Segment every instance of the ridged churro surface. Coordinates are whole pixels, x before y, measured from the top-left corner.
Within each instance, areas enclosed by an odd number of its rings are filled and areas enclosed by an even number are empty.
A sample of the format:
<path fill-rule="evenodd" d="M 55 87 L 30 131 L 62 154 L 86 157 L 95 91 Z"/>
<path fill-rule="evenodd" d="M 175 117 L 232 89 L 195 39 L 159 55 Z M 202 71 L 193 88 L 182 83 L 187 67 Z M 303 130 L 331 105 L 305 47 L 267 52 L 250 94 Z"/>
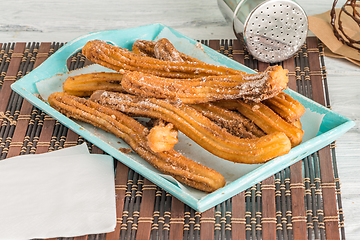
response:
<path fill-rule="evenodd" d="M 241 98 L 246 100 L 250 100 L 258 102 L 275 96 L 287 87 L 288 80 L 287 71 L 280 66 L 271 66 L 263 72 L 252 74 L 243 73 L 235 75 L 211 76 L 189 79 L 176 79 L 160 77 L 135 71 L 129 71 L 125 73 L 121 84 L 126 91 L 133 94 L 145 97 L 162 98 L 166 99 L 179 100 L 185 103 L 202 103 L 212 101 L 227 99 L 234 99 Z"/>
<path fill-rule="evenodd" d="M 239 111 L 243 115 L 254 122 L 256 125 L 266 133 L 269 134 L 277 132 L 282 132 L 286 134 L 289 138 L 291 142 L 293 147 L 298 145 L 301 143 L 304 131 L 299 128 L 293 124 L 286 121 L 264 104 L 263 103 L 247 102 L 237 99 L 239 100 L 229 100 L 221 101 L 214 103 L 217 105 L 225 108 Z"/>
<path fill-rule="evenodd" d="M 226 67 L 213 65 L 198 61 L 199 62 L 177 61 L 165 61 L 150 57 L 145 57 L 129 51 L 126 49 L 120 48 L 100 40 L 94 40 L 86 43 L 82 50 L 82 52 L 89 60 L 108 68 L 112 69 L 116 71 L 124 70 L 137 71 L 158 76 L 172 78 L 193 78 L 212 75 L 231 75 L 242 74 L 243 72 Z"/>
<path fill-rule="evenodd" d="M 254 139 L 241 139 L 229 133 L 224 129 L 215 124 L 209 119 L 193 108 L 185 104 L 173 104 L 168 101 L 154 98 L 144 98 L 127 94 L 103 91 L 95 91 L 90 99 L 102 105 L 108 106 L 121 112 L 163 120 L 172 123 L 175 127 L 208 151 L 221 158 L 234 162 L 251 164 L 254 163 L 263 163 L 275 157 L 288 153 L 291 147 L 288 137 L 283 132 L 276 132 Z"/>
<path fill-rule="evenodd" d="M 132 118 L 120 112 L 86 99 L 72 96 L 62 92 L 57 92 L 50 95 L 49 100 L 50 105 L 58 111 L 71 118 L 89 123 L 104 130 L 112 133 L 121 138 L 140 156 L 163 173 L 171 175 L 177 180 L 202 191 L 211 192 L 225 185 L 225 180 L 223 176 L 214 170 L 193 161 L 189 159 L 172 149 L 168 151 L 160 152 L 154 152 L 149 148 L 146 138 L 149 132 L 148 129 Z"/>
<path fill-rule="evenodd" d="M 123 77 L 123 74 L 119 73 L 99 72 L 101 73 L 90 73 L 78 75 L 76 76 L 68 77 L 63 84 L 63 91 L 71 95 L 80 96 L 90 96 L 94 91 L 99 90 L 107 90 L 111 91 L 124 92 L 124 90 L 121 85 L 121 81 Z"/>

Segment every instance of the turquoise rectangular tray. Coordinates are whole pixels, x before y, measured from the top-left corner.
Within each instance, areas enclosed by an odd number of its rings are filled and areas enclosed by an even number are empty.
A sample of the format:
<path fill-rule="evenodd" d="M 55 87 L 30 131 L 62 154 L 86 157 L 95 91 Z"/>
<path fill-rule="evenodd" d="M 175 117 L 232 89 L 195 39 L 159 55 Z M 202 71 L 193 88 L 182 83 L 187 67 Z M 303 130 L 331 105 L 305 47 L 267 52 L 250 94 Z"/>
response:
<path fill-rule="evenodd" d="M 175 183 L 169 181 L 165 178 L 156 170 L 139 157 L 134 154 L 125 154 L 119 151 L 119 140 L 112 135 L 87 124 L 72 120 L 61 114 L 46 103 L 37 97 L 38 92 L 36 86 L 37 82 L 51 77 L 57 74 L 68 72 L 67 63 L 67 59 L 82 48 L 88 40 L 99 39 L 109 41 L 123 48 L 131 49 L 134 41 L 138 39 L 153 40 L 162 30 L 167 29 L 177 37 L 195 44 L 195 40 L 191 39 L 172 29 L 160 24 L 154 24 L 136 28 L 95 32 L 80 37 L 69 42 L 52 55 L 38 67 L 19 80 L 12 84 L 12 89 L 22 96 L 27 100 L 72 130 L 137 172 L 165 190 L 197 211 L 202 212 L 216 205 L 241 192 L 298 161 L 329 144 L 352 127 L 354 126 L 354 122 L 291 90 L 286 90 L 291 96 L 299 101 L 307 108 L 316 113 L 323 114 L 324 116 L 316 136 L 304 142 L 291 150 L 288 154 L 274 159 L 251 170 L 240 177 L 230 182 L 224 187 L 212 193 L 203 193 L 201 192 L 193 194 Z M 254 71 L 235 61 L 205 46 L 204 50 L 210 58 L 226 66 L 246 72 L 253 73 Z"/>

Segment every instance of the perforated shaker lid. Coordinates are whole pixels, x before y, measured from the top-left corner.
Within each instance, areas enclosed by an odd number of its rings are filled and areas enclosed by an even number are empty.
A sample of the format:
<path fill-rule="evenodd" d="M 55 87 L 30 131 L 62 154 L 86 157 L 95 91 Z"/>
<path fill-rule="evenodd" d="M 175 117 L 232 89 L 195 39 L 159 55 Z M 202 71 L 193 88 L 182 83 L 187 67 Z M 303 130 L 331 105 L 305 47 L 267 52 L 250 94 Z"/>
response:
<path fill-rule="evenodd" d="M 279 0 L 275 1 L 268 1 L 261 4 L 249 14 L 244 25 L 244 40 L 248 49 L 254 57 L 262 61 L 271 63 L 278 62 L 288 59 L 298 51 L 304 43 L 306 39 L 308 28 L 307 17 L 303 9 L 293 1 L 285 0 Z"/>

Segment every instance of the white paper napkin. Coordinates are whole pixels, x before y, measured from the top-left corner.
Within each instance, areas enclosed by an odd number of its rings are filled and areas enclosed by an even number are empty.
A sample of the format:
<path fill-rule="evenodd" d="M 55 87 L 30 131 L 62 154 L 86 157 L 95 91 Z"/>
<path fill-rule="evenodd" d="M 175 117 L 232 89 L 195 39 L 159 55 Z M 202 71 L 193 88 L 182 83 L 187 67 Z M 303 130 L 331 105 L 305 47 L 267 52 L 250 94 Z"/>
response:
<path fill-rule="evenodd" d="M 63 237 L 69 237 L 113 231 L 116 225 L 116 213 L 113 160 L 111 156 L 96 154 L 89 154 L 86 144 L 81 145 L 43 154 L 18 156 L 0 161 L 0 239 L 6 240 L 19 239 Z"/>

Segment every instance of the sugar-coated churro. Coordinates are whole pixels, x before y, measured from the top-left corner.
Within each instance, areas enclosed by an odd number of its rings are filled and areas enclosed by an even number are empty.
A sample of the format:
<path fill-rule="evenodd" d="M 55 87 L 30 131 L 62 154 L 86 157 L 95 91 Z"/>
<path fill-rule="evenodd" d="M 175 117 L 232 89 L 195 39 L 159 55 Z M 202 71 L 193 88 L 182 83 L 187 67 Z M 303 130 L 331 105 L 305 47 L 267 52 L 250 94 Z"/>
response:
<path fill-rule="evenodd" d="M 178 136 L 178 132 L 171 123 L 165 124 L 165 122 L 163 121 L 156 121 L 156 124 L 151 128 L 149 133 L 147 136 L 148 144 L 151 150 L 155 152 L 160 152 L 167 151 L 171 150 L 178 141 L 177 134 Z"/>
<path fill-rule="evenodd" d="M 135 41 L 132 48 L 132 52 L 133 52 L 142 56 L 145 56 L 167 61 L 179 61 L 196 62 L 200 62 L 199 60 L 183 53 L 178 51 L 167 38 L 163 38 L 156 41 L 138 40 Z"/>
<path fill-rule="evenodd" d="M 121 84 L 126 91 L 136 95 L 145 97 L 164 98 L 174 100 L 179 100 L 185 103 L 201 103 L 218 100 L 227 99 L 234 99 L 241 98 L 258 102 L 276 95 L 286 88 L 288 82 L 287 71 L 280 66 L 271 66 L 263 72 L 252 74 L 242 73 L 237 75 L 215 76 L 211 76 L 189 79 L 176 79 L 160 77 L 135 71 L 129 71 L 125 73 Z"/>
<path fill-rule="evenodd" d="M 242 138 L 253 138 L 260 137 L 265 135 L 265 133 L 257 127 L 254 123 L 237 112 L 228 110 L 224 108 L 219 107 L 211 103 L 203 103 L 201 104 L 195 104 L 189 105 L 192 107 L 203 114 L 203 115 L 207 117 L 218 125 L 226 129 L 230 133 L 235 136 Z"/>
<path fill-rule="evenodd" d="M 56 92 L 50 95 L 49 102 L 51 106 L 60 112 L 71 118 L 89 123 L 104 130 L 112 133 L 121 138 L 140 156 L 163 173 L 171 175 L 176 179 L 188 185 L 203 191 L 211 192 L 225 185 L 225 180 L 223 176 L 214 170 L 193 161 L 189 159 L 172 149 L 168 151 L 155 153 L 148 146 L 146 137 L 149 131 L 148 129 L 132 118 L 120 112 L 99 104 L 92 101 L 63 93 Z"/>
<path fill-rule="evenodd" d="M 250 164 L 255 163 L 263 163 L 275 157 L 288 153 L 291 147 L 291 144 L 287 136 L 281 132 L 276 132 L 254 139 L 241 139 L 232 135 L 217 125 L 193 108 L 184 104 L 173 104 L 168 101 L 154 98 L 144 98 L 127 94 L 103 91 L 95 91 L 90 99 L 101 104 L 123 112 L 152 118 L 161 119 L 172 124 L 180 131 L 186 135 L 208 151 L 224 159 L 231 161 Z"/>
<path fill-rule="evenodd" d="M 99 90 L 105 90 L 122 92 L 124 91 L 121 85 L 121 81 L 124 75 L 120 73 L 100 72 L 98 73 L 91 73 L 78 75 L 67 78 L 63 84 L 63 91 L 71 95 L 80 96 L 90 96 L 94 91 Z"/>
<path fill-rule="evenodd" d="M 231 75 L 242 74 L 243 72 L 226 67 L 213 65 L 198 61 L 199 62 L 179 61 L 166 61 L 148 57 L 144 57 L 119 47 L 114 46 L 101 40 L 93 40 L 86 43 L 81 52 L 91 61 L 116 71 L 124 70 L 139 71 L 158 76 L 173 78 L 193 78 L 211 75 Z"/>
<path fill-rule="evenodd" d="M 300 118 L 305 112 L 305 108 L 301 103 L 294 99 L 288 94 L 283 92 L 282 92 L 277 95 L 271 98 L 264 100 L 263 103 L 269 107 L 287 121 L 289 122 L 293 122 L 300 119 Z"/>
<path fill-rule="evenodd" d="M 233 110 L 236 110 L 246 117 L 251 120 L 261 129 L 266 133 L 269 134 L 276 132 L 282 132 L 286 134 L 289 138 L 293 147 L 298 145 L 301 143 L 304 132 L 296 126 L 286 121 L 264 104 L 260 103 L 250 102 L 252 101 L 246 102 L 242 100 L 226 100 L 214 103 L 218 106 Z"/>

